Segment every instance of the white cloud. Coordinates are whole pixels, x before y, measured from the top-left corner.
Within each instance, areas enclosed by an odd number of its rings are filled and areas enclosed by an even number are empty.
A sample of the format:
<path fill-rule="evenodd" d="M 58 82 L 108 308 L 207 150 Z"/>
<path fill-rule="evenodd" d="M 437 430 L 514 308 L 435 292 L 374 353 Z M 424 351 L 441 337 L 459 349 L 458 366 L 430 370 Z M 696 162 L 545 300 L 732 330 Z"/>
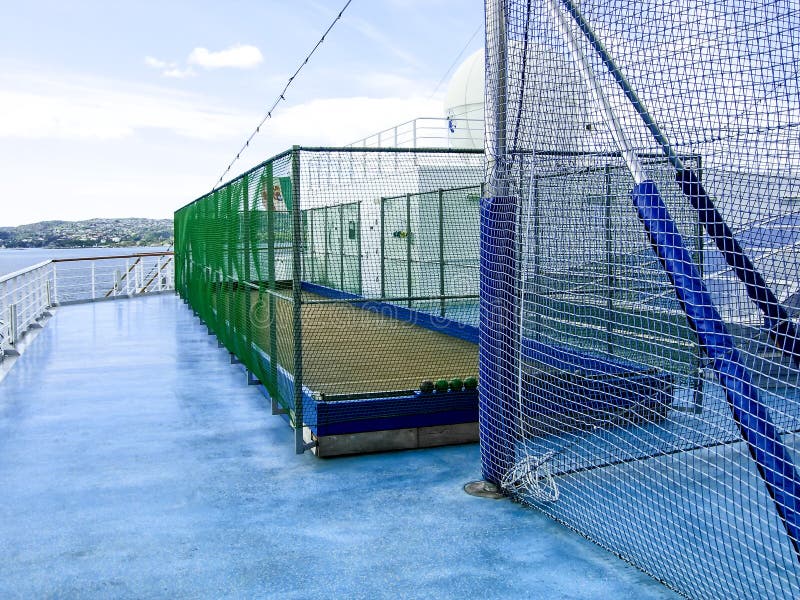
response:
<path fill-rule="evenodd" d="M 88 140 L 110 140 L 132 136 L 137 130 L 153 129 L 165 131 L 186 138 L 210 140 L 243 136 L 258 117 L 218 106 L 202 97 L 178 93 L 156 87 L 127 87 L 117 81 L 96 79 L 79 81 L 71 80 L 14 78 L 4 81 L 0 76 L 0 138 Z"/>
<path fill-rule="evenodd" d="M 162 72 L 162 76 L 169 78 L 182 79 L 196 75 L 191 67 L 184 69 L 175 67 L 166 69 Z"/>
<path fill-rule="evenodd" d="M 188 57 L 187 62 L 207 69 L 224 68 L 232 68 L 249 69 L 254 68 L 260 64 L 263 60 L 263 55 L 257 47 L 250 45 L 236 45 L 229 48 L 218 51 L 211 51 L 202 47 L 195 48 Z"/>
<path fill-rule="evenodd" d="M 440 100 L 420 97 L 405 98 L 399 97 L 376 98 L 364 97 L 319 99 L 279 110 L 274 118 L 269 122 L 267 135 L 276 135 L 286 139 L 289 144 L 297 143 L 321 145 L 345 145 L 380 131 L 411 120 L 418 117 L 442 117 L 442 123 L 445 123 Z"/>
<path fill-rule="evenodd" d="M 147 66 L 161 71 L 162 77 L 182 79 L 193 76 L 195 73 L 191 67 L 181 69 L 177 63 L 164 61 L 160 59 L 150 56 L 146 56 L 144 62 Z"/>
<path fill-rule="evenodd" d="M 172 64 L 161 60 L 151 56 L 146 56 L 144 60 L 146 65 L 156 69 L 164 69 L 173 66 Z"/>

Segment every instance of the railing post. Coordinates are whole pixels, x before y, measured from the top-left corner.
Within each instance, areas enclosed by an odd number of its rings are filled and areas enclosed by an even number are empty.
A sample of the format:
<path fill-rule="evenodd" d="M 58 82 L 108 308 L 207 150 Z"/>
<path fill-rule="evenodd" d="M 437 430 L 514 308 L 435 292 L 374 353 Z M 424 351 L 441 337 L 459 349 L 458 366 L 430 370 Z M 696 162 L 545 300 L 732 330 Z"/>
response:
<path fill-rule="evenodd" d="M 92 300 L 96 299 L 96 266 L 94 261 L 92 261 L 91 266 L 91 298 Z"/>
<path fill-rule="evenodd" d="M 15 345 L 17 341 L 18 337 L 17 309 L 16 302 L 9 305 L 8 315 L 9 323 L 8 327 L 9 333 L 9 345 Z"/>

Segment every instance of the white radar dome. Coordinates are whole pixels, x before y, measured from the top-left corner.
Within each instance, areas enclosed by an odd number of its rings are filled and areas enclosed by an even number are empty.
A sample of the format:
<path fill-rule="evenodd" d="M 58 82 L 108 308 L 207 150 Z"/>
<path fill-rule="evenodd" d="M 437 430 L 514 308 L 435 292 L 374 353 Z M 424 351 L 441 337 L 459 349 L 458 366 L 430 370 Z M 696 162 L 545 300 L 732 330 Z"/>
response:
<path fill-rule="evenodd" d="M 483 149 L 484 143 L 484 74 L 485 70 L 484 59 L 484 50 L 481 49 L 472 54 L 458 67 L 450 81 L 446 94 L 444 106 L 448 123 L 450 148 L 470 148 Z"/>

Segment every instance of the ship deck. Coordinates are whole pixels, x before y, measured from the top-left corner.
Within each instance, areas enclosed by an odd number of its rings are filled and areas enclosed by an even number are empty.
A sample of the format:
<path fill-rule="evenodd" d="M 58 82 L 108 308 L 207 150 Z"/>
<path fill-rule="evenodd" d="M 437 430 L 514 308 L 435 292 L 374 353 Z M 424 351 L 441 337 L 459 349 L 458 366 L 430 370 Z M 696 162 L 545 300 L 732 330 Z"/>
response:
<path fill-rule="evenodd" d="M 0 384 L 0 597 L 111 597 L 452 598 L 672 598 L 674 594 L 636 569 L 537 512 L 507 501 L 468 496 L 461 487 L 480 476 L 479 447 L 469 445 L 331 459 L 294 454 L 293 433 L 282 418 L 271 415 L 269 403 L 255 386 L 247 386 L 244 373 L 176 296 L 165 295 L 61 307 Z"/>

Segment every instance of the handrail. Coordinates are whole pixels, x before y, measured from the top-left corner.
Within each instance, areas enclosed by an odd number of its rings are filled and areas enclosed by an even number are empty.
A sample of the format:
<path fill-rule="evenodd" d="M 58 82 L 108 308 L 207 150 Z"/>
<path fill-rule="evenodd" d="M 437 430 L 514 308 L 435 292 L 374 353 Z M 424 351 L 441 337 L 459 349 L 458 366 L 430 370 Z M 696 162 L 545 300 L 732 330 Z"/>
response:
<path fill-rule="evenodd" d="M 0 283 L 4 283 L 12 279 L 26 274 L 30 272 L 42 268 L 55 261 L 51 259 L 36 264 L 2 276 L 0 276 Z"/>
<path fill-rule="evenodd" d="M 67 262 L 92 261 L 102 260 L 134 258 L 164 256 L 174 256 L 174 252 L 170 251 L 165 251 L 163 252 L 154 252 L 136 253 L 121 255 L 96 256 L 84 257 L 56 258 L 48 262 L 58 263 Z"/>

